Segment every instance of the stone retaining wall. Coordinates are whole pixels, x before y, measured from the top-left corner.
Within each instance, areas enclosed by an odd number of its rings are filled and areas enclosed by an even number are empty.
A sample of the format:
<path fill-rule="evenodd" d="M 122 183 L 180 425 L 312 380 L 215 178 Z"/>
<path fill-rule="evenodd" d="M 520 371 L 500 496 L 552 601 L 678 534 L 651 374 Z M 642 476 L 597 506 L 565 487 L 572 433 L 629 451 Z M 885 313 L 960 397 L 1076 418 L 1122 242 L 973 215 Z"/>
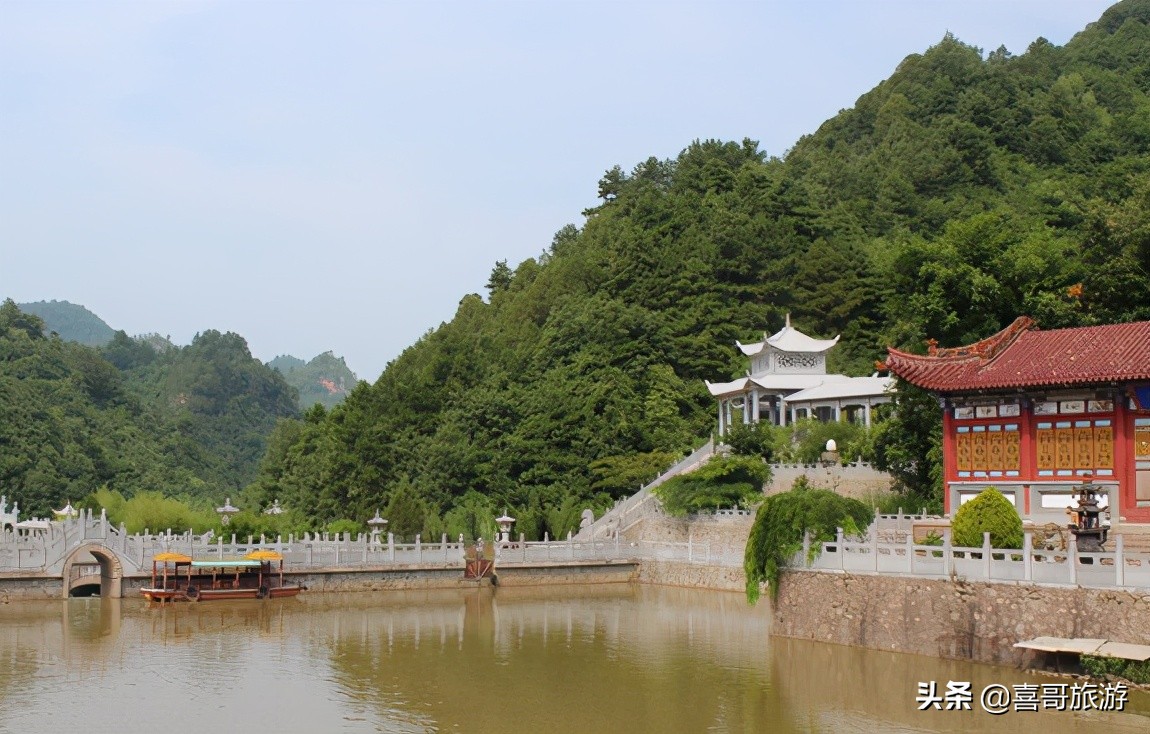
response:
<path fill-rule="evenodd" d="M 812 487 L 834 490 L 838 494 L 859 499 L 868 499 L 873 496 L 890 492 L 894 479 L 888 474 L 874 468 L 867 464 L 852 464 L 844 466 L 835 464 L 830 467 L 795 465 L 772 465 L 772 477 L 764 492 L 768 495 L 790 490 L 798 477 L 805 476 Z"/>
<path fill-rule="evenodd" d="M 464 579 L 462 566 L 444 567 L 401 567 L 350 569 L 321 569 L 304 572 L 285 572 L 286 581 L 305 585 L 313 593 L 336 592 L 340 593 L 381 590 L 474 588 L 478 581 Z M 608 561 L 604 562 L 563 562 L 497 567 L 498 584 L 508 586 L 534 586 L 538 585 L 627 583 L 638 579 L 638 564 L 632 562 Z M 61 579 L 27 574 L 6 574 L 0 580 L 0 602 L 18 600 L 61 599 L 64 595 Z M 149 575 L 123 577 L 121 588 L 124 597 L 136 598 L 140 588 L 151 584 Z"/>
<path fill-rule="evenodd" d="M 665 586 L 673 586 L 728 591 L 743 591 L 745 587 L 745 575 L 741 568 L 720 567 L 690 563 L 652 560 L 644 562 L 638 566 L 637 582 Z"/>
<path fill-rule="evenodd" d="M 664 515 L 651 516 L 639 523 L 629 532 L 623 536 L 628 542 L 648 541 L 678 543 L 686 543 L 689 539 L 697 545 L 710 544 L 719 547 L 744 548 L 754 519 L 753 515 L 703 515 L 680 518 Z"/>
<path fill-rule="evenodd" d="M 1150 644 L 1150 590 L 1121 591 L 1011 583 L 993 583 L 802 571 L 787 571 L 782 578 L 774 608 L 773 634 L 900 652 L 1007 665 L 1029 664 L 1033 653 L 1012 647 L 1017 642 L 1043 636 L 1071 638 L 1101 638 L 1130 643 Z"/>
<path fill-rule="evenodd" d="M 60 599 L 63 595 L 63 583 L 61 577 L 52 578 L 20 572 L 22 573 L 7 573 L 0 580 L 0 603 L 6 603 L 10 601 L 27 600 Z"/>

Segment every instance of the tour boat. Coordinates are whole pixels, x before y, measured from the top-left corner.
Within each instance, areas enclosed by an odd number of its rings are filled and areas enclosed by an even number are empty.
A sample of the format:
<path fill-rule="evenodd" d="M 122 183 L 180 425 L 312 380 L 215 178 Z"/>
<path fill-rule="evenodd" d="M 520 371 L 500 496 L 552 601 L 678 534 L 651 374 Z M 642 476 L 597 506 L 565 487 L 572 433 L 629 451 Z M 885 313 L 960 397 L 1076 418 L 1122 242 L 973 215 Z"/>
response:
<path fill-rule="evenodd" d="M 284 582 L 282 554 L 272 551 L 261 550 L 248 554 L 243 560 L 223 560 L 197 561 L 188 556 L 175 553 L 161 553 L 154 556 L 151 586 L 140 590 L 145 599 L 152 601 L 202 601 L 228 599 L 258 599 L 292 597 L 300 593 L 305 587 Z M 272 561 L 279 561 L 278 571 L 272 567 Z"/>

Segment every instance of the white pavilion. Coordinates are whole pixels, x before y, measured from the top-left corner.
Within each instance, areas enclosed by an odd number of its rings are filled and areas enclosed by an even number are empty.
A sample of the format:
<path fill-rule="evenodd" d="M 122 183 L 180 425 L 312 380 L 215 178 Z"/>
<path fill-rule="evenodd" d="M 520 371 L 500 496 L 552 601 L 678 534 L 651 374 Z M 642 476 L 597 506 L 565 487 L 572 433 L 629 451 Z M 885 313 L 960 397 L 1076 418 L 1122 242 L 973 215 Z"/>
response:
<path fill-rule="evenodd" d="M 765 420 L 782 427 L 801 418 L 814 417 L 825 422 L 846 420 L 870 426 L 874 406 L 891 402 L 894 379 L 889 377 L 852 377 L 826 373 L 826 354 L 839 340 L 838 336 L 830 340 L 815 339 L 793 328 L 788 314 L 783 328 L 773 335 L 753 344 L 736 343 L 743 354 L 750 358 L 750 368 L 744 377 L 725 383 L 705 382 L 711 394 L 718 400 L 720 437 L 736 419 L 747 425 Z"/>

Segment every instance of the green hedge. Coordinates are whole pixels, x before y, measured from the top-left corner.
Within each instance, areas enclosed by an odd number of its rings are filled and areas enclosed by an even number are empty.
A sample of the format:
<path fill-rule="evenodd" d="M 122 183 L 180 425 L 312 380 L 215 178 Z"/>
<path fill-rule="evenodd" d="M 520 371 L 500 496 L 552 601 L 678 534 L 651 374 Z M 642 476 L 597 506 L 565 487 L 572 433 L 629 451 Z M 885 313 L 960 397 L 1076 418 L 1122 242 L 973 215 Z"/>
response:
<path fill-rule="evenodd" d="M 1114 658 L 1083 655 L 1081 661 L 1083 668 L 1089 676 L 1096 678 L 1118 677 L 1140 684 L 1150 684 L 1150 661 L 1137 661 Z"/>

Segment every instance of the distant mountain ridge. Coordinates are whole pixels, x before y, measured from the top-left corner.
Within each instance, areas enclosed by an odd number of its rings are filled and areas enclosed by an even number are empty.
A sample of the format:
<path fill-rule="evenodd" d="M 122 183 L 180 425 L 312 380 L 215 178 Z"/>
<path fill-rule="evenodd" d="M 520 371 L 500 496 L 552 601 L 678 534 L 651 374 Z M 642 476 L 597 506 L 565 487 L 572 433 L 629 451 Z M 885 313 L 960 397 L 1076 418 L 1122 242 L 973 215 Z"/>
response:
<path fill-rule="evenodd" d="M 337 357 L 329 351 L 317 356 L 308 362 L 290 355 L 281 355 L 268 362 L 268 366 L 280 372 L 288 384 L 296 388 L 299 394 L 299 405 L 302 410 L 306 410 L 319 403 L 329 409 L 342 402 L 348 393 L 357 384 L 358 379 L 346 364 L 342 357 Z"/>
<path fill-rule="evenodd" d="M 40 317 L 50 332 L 55 332 L 64 340 L 97 347 L 106 345 L 112 340 L 115 330 L 95 314 L 83 306 L 65 301 L 54 300 L 17 304 L 21 311 Z"/>
<path fill-rule="evenodd" d="M 306 410 L 318 402 L 329 409 L 342 402 L 347 393 L 358 382 L 358 378 L 347 366 L 342 357 L 336 357 L 331 350 L 313 358 L 310 362 L 290 355 L 281 355 L 265 364 L 281 374 L 289 385 L 296 388 L 299 394 L 299 408 Z M 105 347 L 113 341 L 116 330 L 84 306 L 66 301 L 51 301 L 17 304 L 20 311 L 40 317 L 49 332 L 55 332 L 62 340 L 96 347 Z M 136 341 L 146 343 L 160 353 L 175 348 L 169 337 L 153 333 L 131 337 Z"/>

